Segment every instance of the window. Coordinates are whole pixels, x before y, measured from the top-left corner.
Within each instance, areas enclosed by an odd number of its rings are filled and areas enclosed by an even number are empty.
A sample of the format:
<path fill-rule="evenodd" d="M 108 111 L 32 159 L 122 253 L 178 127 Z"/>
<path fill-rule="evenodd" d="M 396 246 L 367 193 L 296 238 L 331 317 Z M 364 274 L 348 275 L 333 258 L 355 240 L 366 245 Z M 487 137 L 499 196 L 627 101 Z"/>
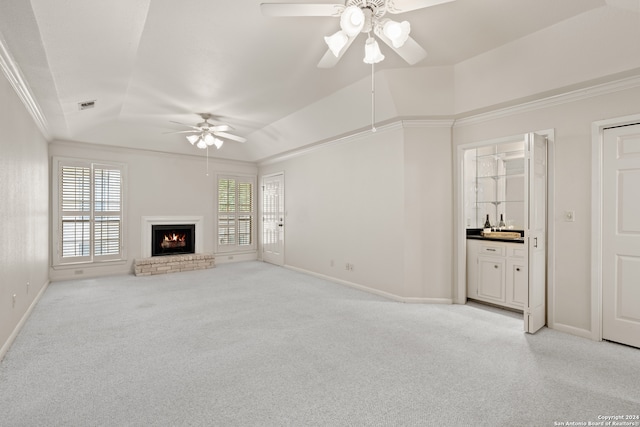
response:
<path fill-rule="evenodd" d="M 123 258 L 122 243 L 123 212 L 122 208 L 124 167 L 120 165 L 108 165 L 73 159 L 55 159 L 57 189 L 54 193 L 54 201 L 57 205 L 55 220 L 57 231 L 54 236 L 55 252 L 55 265 L 83 262 L 96 262 Z"/>
<path fill-rule="evenodd" d="M 254 201 L 255 177 L 241 177 L 219 176 L 218 181 L 218 250 L 223 251 L 229 251 L 255 248 L 255 211 Z"/>

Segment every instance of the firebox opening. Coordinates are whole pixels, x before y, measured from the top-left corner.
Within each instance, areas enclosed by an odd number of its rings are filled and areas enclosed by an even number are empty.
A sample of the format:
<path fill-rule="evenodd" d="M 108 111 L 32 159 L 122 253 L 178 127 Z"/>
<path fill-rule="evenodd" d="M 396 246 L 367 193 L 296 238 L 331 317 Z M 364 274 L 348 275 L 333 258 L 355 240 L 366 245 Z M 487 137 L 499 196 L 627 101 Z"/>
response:
<path fill-rule="evenodd" d="M 179 225 L 152 225 L 152 256 L 160 256 L 182 254 L 191 254 L 195 253 L 195 224 L 183 224 Z"/>

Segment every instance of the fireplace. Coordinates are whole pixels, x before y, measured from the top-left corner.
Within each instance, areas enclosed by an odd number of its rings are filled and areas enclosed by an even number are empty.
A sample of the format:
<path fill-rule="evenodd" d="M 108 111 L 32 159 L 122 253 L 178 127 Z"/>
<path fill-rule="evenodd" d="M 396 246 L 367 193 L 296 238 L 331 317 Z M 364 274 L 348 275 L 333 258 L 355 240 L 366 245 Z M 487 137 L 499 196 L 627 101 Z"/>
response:
<path fill-rule="evenodd" d="M 195 224 L 153 224 L 151 227 L 151 256 L 161 256 L 183 254 L 191 254 L 195 253 Z"/>

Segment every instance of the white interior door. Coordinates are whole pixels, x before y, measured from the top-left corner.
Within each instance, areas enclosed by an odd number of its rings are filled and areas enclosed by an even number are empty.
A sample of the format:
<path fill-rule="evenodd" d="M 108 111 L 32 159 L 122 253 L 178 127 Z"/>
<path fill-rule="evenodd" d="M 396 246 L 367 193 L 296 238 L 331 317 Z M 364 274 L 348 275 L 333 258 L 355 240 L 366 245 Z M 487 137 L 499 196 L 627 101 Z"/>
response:
<path fill-rule="evenodd" d="M 262 185 L 263 193 L 263 215 L 262 254 L 263 260 L 270 263 L 278 265 L 284 265 L 284 231 L 285 227 L 284 196 L 284 174 L 277 174 L 264 177 Z"/>
<path fill-rule="evenodd" d="M 602 275 L 602 335 L 604 339 L 640 347 L 640 147 L 640 124 L 605 129 L 603 145 L 603 174 Z"/>
<path fill-rule="evenodd" d="M 527 208 L 528 214 L 528 225 L 527 229 L 529 260 L 529 273 L 527 301 L 524 312 L 524 326 L 525 332 L 534 333 L 546 324 L 546 234 L 547 166 L 547 143 L 546 138 L 532 132 L 527 139 L 528 158 L 526 178 L 528 186 Z"/>

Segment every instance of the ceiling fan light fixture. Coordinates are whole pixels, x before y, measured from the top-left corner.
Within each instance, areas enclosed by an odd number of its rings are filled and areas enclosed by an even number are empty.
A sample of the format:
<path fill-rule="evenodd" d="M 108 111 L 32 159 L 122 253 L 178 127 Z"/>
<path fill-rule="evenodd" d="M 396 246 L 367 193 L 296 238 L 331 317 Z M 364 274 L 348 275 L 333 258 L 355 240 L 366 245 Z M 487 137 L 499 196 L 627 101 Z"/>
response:
<path fill-rule="evenodd" d="M 365 17 L 363 11 L 359 7 L 355 6 L 347 6 L 343 12 L 340 18 L 340 25 L 342 29 L 348 36 L 352 37 L 356 35 L 361 32 L 365 23 Z"/>
<path fill-rule="evenodd" d="M 222 140 L 218 138 L 214 138 L 213 144 L 214 144 L 217 149 L 220 149 L 222 147 L 223 143 L 223 141 Z"/>
<path fill-rule="evenodd" d="M 348 36 L 344 31 L 340 30 L 339 31 L 330 36 L 325 36 L 324 39 L 329 48 L 333 54 L 337 57 L 339 56 L 341 50 L 344 48 L 348 41 Z"/>
<path fill-rule="evenodd" d="M 365 56 L 363 61 L 368 64 L 374 64 L 382 61 L 385 57 L 381 52 L 379 46 L 377 42 L 373 37 L 369 37 L 366 41 L 365 46 Z"/>
<path fill-rule="evenodd" d="M 204 133 L 202 138 L 204 142 L 207 146 L 210 146 L 214 144 L 214 139 L 215 139 L 212 134 L 207 132 L 208 133 Z"/>
<path fill-rule="evenodd" d="M 383 33 L 386 37 L 390 39 L 394 47 L 398 48 L 402 47 L 407 40 L 409 36 L 410 30 L 410 23 L 407 21 L 398 22 L 388 19 L 383 24 Z"/>
<path fill-rule="evenodd" d="M 196 145 L 196 147 L 200 149 L 204 149 L 207 148 L 207 145 L 204 139 L 200 138 Z"/>
<path fill-rule="evenodd" d="M 200 138 L 200 136 L 198 135 L 190 135 L 186 136 L 186 138 L 191 145 L 194 145 Z"/>

